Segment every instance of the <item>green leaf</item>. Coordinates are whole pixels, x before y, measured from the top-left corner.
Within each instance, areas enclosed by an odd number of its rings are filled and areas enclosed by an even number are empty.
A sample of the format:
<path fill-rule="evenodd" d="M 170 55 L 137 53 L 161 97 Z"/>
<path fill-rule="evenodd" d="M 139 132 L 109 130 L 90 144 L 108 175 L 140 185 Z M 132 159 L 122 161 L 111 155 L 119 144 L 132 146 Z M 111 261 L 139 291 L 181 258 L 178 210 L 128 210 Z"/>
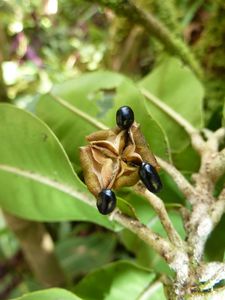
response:
<path fill-rule="evenodd" d="M 103 233 L 99 232 L 95 232 L 89 235 L 82 236 L 71 234 L 69 237 L 62 240 L 56 245 L 56 252 L 64 269 L 67 272 L 65 273 L 70 275 L 70 278 L 74 278 L 76 276 L 87 273 L 103 265 L 112 261 L 114 255 L 115 247 L 117 242 L 116 235 L 110 232 Z"/>
<path fill-rule="evenodd" d="M 132 81 L 119 74 L 105 71 L 96 71 L 98 72 L 88 73 L 71 80 L 55 86 L 52 91 L 52 94 L 62 98 L 69 104 L 85 113 L 98 121 L 102 122 L 105 126 L 115 127 L 115 115 L 118 108 L 123 105 L 130 105 L 133 109 L 135 113 L 135 119 L 141 124 L 144 135 L 155 153 L 160 156 L 166 158 L 168 157 L 169 147 L 164 133 L 160 126 L 154 121 L 146 110 L 144 102 L 144 98 Z M 50 95 L 44 95 L 40 100 L 37 106 L 37 115 L 46 122 L 55 133 L 61 142 L 74 165 L 79 169 L 79 147 L 86 144 L 85 136 L 97 130 L 96 126 L 92 125 L 82 118 L 63 106 Z"/>
<path fill-rule="evenodd" d="M 171 203 L 169 204 L 178 203 L 185 203 L 185 198 L 181 191 L 180 191 L 178 187 L 174 181 L 166 172 L 162 171 L 160 173 L 160 177 L 163 184 L 163 188 L 162 189 L 159 193 L 158 195 L 164 202 L 166 204 Z"/>
<path fill-rule="evenodd" d="M 225 249 L 224 231 L 225 227 L 225 215 L 223 215 L 220 221 L 212 232 L 208 239 L 206 243 L 206 248 L 205 253 L 207 260 L 212 261 L 223 261 L 223 260 Z M 218 245 L 218 240 L 219 242 L 219 248 Z"/>
<path fill-rule="evenodd" d="M 28 294 L 26 294 L 18 298 L 12 300 L 60 300 L 58 299 L 67 300 L 81 300 L 81 298 L 66 290 L 58 288 L 51 288 L 53 289 L 49 289 L 40 291 L 33 292 Z"/>
<path fill-rule="evenodd" d="M 102 299 L 107 300 L 122 300 L 127 299 L 132 300 L 136 300 L 137 298 L 142 292 L 154 279 L 155 275 L 144 268 L 139 267 L 131 262 L 125 261 L 118 261 L 120 262 L 113 263 L 98 270 L 88 275 L 75 287 L 75 291 L 77 295 L 86 300 L 98 300 Z"/>
<path fill-rule="evenodd" d="M 160 99 L 182 116 L 197 128 L 201 128 L 203 124 L 202 112 L 203 88 L 201 84 L 190 70 L 186 67 L 182 65 L 180 61 L 174 58 L 167 58 L 149 75 L 139 82 L 139 86 L 143 88 Z M 181 151 L 189 142 L 189 138 L 185 131 L 169 116 L 149 100 L 145 100 L 149 111 L 154 119 L 159 122 L 166 133 L 169 139 L 172 151 Z"/>
<path fill-rule="evenodd" d="M 119 197 L 117 197 L 117 207 L 126 215 L 135 219 L 137 219 L 137 216 L 134 209 L 130 203 L 123 199 Z"/>
<path fill-rule="evenodd" d="M 119 195 L 127 201 L 133 208 L 137 217 L 141 222 L 142 223 L 146 225 L 147 224 L 155 217 L 155 213 L 154 212 L 150 206 L 146 199 L 138 194 L 134 193 L 134 192 L 132 189 L 128 188 L 124 188 L 119 191 Z"/>
<path fill-rule="evenodd" d="M 100 215 L 95 206 L 95 201 L 88 192 L 86 188 L 75 174 L 69 161 L 61 145 L 50 129 L 41 121 L 31 114 L 14 106 L 6 104 L 0 104 L 0 118 L 1 122 L 0 131 L 0 140 L 2 141 L 0 149 L 0 205 L 8 211 L 18 216 L 28 219 L 46 221 L 73 220 L 84 220 L 100 224 L 109 228 L 113 228 L 113 223 L 109 221 L 107 217 Z"/>
<path fill-rule="evenodd" d="M 192 148 L 191 144 L 187 144 L 189 145 L 182 150 L 183 151 L 178 152 L 174 152 L 172 155 L 174 165 L 175 165 L 180 171 L 188 173 L 194 173 L 198 171 L 200 166 L 200 157 L 196 151 Z"/>
<path fill-rule="evenodd" d="M 161 282 L 157 281 L 156 281 L 147 288 L 138 299 L 143 300 L 166 300 L 165 294 L 164 293 L 163 284 Z"/>

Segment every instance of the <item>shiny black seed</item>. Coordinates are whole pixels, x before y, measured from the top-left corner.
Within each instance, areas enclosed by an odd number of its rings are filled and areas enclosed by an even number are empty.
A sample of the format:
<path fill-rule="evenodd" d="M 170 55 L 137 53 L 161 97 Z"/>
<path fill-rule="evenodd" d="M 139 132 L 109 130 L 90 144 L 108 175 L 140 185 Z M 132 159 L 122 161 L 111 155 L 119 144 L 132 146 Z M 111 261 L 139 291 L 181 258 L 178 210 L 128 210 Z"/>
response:
<path fill-rule="evenodd" d="M 116 122 L 119 128 L 120 127 L 122 129 L 127 129 L 133 124 L 134 120 L 134 114 L 132 109 L 128 106 L 122 106 L 117 110 L 116 117 Z"/>
<path fill-rule="evenodd" d="M 116 197 L 113 191 L 109 189 L 104 189 L 98 194 L 97 201 L 97 207 L 100 213 L 104 215 L 108 214 L 112 212 L 116 206 Z"/>
<path fill-rule="evenodd" d="M 162 184 L 159 176 L 157 172 L 153 166 L 151 164 L 143 162 L 140 167 L 139 172 L 139 174 L 140 178 L 148 190 L 153 193 L 156 193 L 160 191 L 162 187 Z"/>

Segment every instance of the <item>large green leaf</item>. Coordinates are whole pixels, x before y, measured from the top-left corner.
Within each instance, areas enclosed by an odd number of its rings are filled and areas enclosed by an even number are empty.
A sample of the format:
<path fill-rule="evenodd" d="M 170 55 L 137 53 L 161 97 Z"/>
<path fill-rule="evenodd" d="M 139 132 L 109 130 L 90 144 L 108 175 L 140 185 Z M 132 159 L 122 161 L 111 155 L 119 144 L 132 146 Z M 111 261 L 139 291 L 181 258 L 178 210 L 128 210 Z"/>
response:
<path fill-rule="evenodd" d="M 201 84 L 190 70 L 186 66 L 182 65 L 180 61 L 174 58 L 167 58 L 149 75 L 147 75 L 144 79 L 140 81 L 139 86 L 145 89 L 165 103 L 186 119 L 193 125 L 198 128 L 201 128 L 203 124 L 202 111 L 203 89 Z M 179 151 L 189 144 L 189 138 L 185 131 L 169 116 L 150 101 L 148 99 L 146 102 L 149 111 L 155 120 L 159 122 L 167 134 L 171 145 L 172 151 Z"/>
<path fill-rule="evenodd" d="M 50 129 L 41 121 L 33 115 L 14 106 L 6 104 L 0 104 L 0 118 L 1 122 L 0 131 L 0 138 L 1 142 L 0 153 L 0 205 L 9 212 L 27 219 L 47 221 L 70 220 L 84 220 L 94 222 L 110 228 L 114 225 L 104 216 L 99 214 L 95 206 L 95 201 L 74 172 L 68 159 L 62 147 Z"/>
<path fill-rule="evenodd" d="M 46 290 L 38 291 L 27 294 L 13 300 L 81 300 L 81 298 L 66 290 L 58 288 L 52 288 Z"/>
<path fill-rule="evenodd" d="M 65 100 L 69 104 L 108 126 L 115 127 L 115 114 L 117 109 L 123 105 L 130 105 L 133 109 L 135 113 L 135 118 L 141 125 L 144 133 L 154 152 L 161 157 L 167 158 L 169 150 L 167 140 L 160 126 L 154 121 L 146 110 L 144 103 L 144 98 L 131 80 L 119 74 L 105 71 L 96 71 L 98 72 L 88 73 L 71 80 L 55 86 L 52 91 L 52 94 L 60 97 Z M 85 136 L 97 130 L 95 126 L 90 124 L 81 117 L 76 115 L 69 109 L 64 107 L 50 95 L 46 95 L 41 97 L 40 101 L 37 106 L 37 115 L 49 125 L 55 133 L 63 145 L 71 160 L 79 169 L 79 155 L 78 151 L 79 147 L 86 144 Z"/>
<path fill-rule="evenodd" d="M 152 282 L 155 277 L 155 275 L 147 270 L 127 261 L 118 261 L 120 262 L 113 263 L 98 270 L 86 276 L 75 288 L 75 293 L 83 299 L 88 300 L 98 300 L 102 299 L 107 300 L 122 300 L 127 299 L 132 300 L 136 300 L 137 298 L 148 285 Z"/>

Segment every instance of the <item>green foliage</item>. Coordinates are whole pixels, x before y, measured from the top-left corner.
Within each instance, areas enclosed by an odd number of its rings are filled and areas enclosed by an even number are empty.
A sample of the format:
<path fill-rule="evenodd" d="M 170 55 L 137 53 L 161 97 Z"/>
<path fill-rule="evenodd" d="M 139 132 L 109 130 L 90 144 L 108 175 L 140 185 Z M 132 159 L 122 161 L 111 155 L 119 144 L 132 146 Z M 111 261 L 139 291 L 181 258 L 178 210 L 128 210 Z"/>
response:
<path fill-rule="evenodd" d="M 189 137 L 183 128 L 163 110 L 144 96 L 143 88 L 199 129 L 204 127 L 203 119 L 210 121 L 206 125 L 213 129 L 225 124 L 225 102 L 221 110 L 224 99 L 224 47 L 223 38 L 224 26 L 217 26 L 224 23 L 223 15 L 224 5 L 222 0 L 213 2 L 179 0 L 162 3 L 155 1 L 140 1 L 142 5 L 170 30 L 167 41 L 162 31 L 153 30 L 154 35 L 163 43 L 164 48 L 146 37 L 149 32 L 142 32 L 133 22 L 143 23 L 137 12 L 126 21 L 130 28 L 123 33 L 123 42 L 117 33 L 112 34 L 113 29 L 112 20 L 116 21 L 116 17 L 91 1 L 71 0 L 59 0 L 57 13 L 49 13 L 47 6 L 36 0 L 3 0 L 0 4 L 0 101 L 10 100 L 14 105 L 0 104 L 0 205 L 3 210 L 25 219 L 45 222 L 55 242 L 56 254 L 69 281 L 67 288 L 75 293 L 60 289 L 36 290 L 42 288 L 21 258 L 19 264 L 16 260 L 20 245 L 13 233 L 7 228 L 0 213 L 0 244 L 1 272 L 7 266 L 11 273 L 0 281 L 0 298 L 6 298 L 4 294 L 9 282 L 18 276 L 20 281 L 12 290 L 9 298 L 16 300 L 115 300 L 126 299 L 165 300 L 163 287 L 158 278 L 166 274 L 172 279 L 174 274 L 162 258 L 138 237 L 105 216 L 99 214 L 95 206 L 96 201 L 84 185 L 79 158 L 79 147 L 87 144 L 85 137 L 102 126 L 115 127 L 115 111 L 122 105 L 130 105 L 135 113 L 135 119 L 141 126 L 142 131 L 154 154 L 172 163 L 188 178 L 200 168 L 200 157 L 192 148 Z M 166 237 L 165 231 L 157 216 L 146 200 L 128 187 L 117 191 L 118 208 L 126 215 L 137 219 L 162 237 Z M 186 238 L 182 220 L 178 211 L 181 206 L 187 206 L 185 198 L 169 175 L 161 170 L 160 175 L 164 187 L 158 195 L 164 202 L 171 220 L 182 239 Z M 206 261 L 224 260 L 224 246 L 223 239 L 225 222 L 224 216 L 207 242 L 205 257 Z M 165 52 L 171 50 L 192 66 L 196 73 L 200 73 L 191 50 L 195 46 L 205 72 L 204 86 L 188 67 L 183 65 L 177 58 L 165 56 Z M 127 1 L 100 1 L 125 16 L 132 14 Z M 104 54 L 116 60 L 106 65 L 113 70 L 105 70 Z M 218 183 L 215 191 L 216 197 L 224 184 L 224 176 Z M 92 123 L 72 110 L 76 109 L 92 119 Z M 191 43 L 189 48 L 180 40 L 180 36 Z M 110 47 L 113 42 L 117 45 L 116 54 Z M 70 108 L 63 106 L 55 96 L 63 100 Z M 212 16 L 207 26 L 204 15 Z M 197 48 L 195 42 L 195 30 L 197 30 Z M 129 69 L 128 78 L 122 74 Z M 140 37 L 144 40 L 140 43 L 136 42 Z M 139 78 L 134 83 L 130 78 Z M 219 249 L 217 240 L 221 241 Z M 170 40 L 174 35 L 174 43 Z"/>
<path fill-rule="evenodd" d="M 153 270 L 157 273 L 168 274 L 169 276 L 173 276 L 173 273 L 163 259 L 158 255 L 151 249 L 138 237 L 126 229 L 119 233 L 121 241 L 127 249 L 135 255 L 137 263 L 144 267 L 147 267 Z M 166 237 L 166 233 L 159 220 L 159 219 L 152 209 L 150 209 L 148 203 L 136 195 L 132 198 L 127 197 L 135 209 L 137 214 L 142 223 L 146 225 L 154 231 L 164 237 Z M 168 209 L 169 216 L 174 226 L 177 230 L 182 239 L 185 239 L 185 233 L 182 222 L 181 216 L 174 210 Z"/>
<path fill-rule="evenodd" d="M 190 174 L 197 171 L 199 169 L 200 163 L 200 158 L 196 151 L 194 150 L 190 144 L 188 144 L 182 151 L 173 153 L 173 161 L 176 167 L 181 170 L 186 174 Z"/>
<path fill-rule="evenodd" d="M 112 223 L 105 217 L 99 214 L 96 209 L 89 204 L 84 202 L 83 194 L 87 190 L 74 172 L 70 163 L 62 147 L 50 129 L 42 122 L 31 114 L 10 105 L 5 104 L 1 104 L 0 109 L 0 118 L 2 121 L 2 125 L 0 129 L 0 137 L 4 142 L 0 149 L 0 178 L 2 186 L 0 192 L 1 206 L 5 209 L 12 213 L 22 217 L 34 220 L 50 221 L 65 220 L 86 220 L 95 222 L 104 226 L 112 228 Z"/>
<path fill-rule="evenodd" d="M 12 232 L 11 232 L 7 226 L 3 217 L 2 213 L 0 213 L 0 257 L 1 261 L 5 261 L 3 260 L 7 258 L 12 258 L 17 252 L 19 248 L 19 244 Z"/>
<path fill-rule="evenodd" d="M 149 270 L 139 267 L 129 262 L 124 261 L 120 261 L 104 267 L 94 272 L 89 275 L 78 284 L 75 288 L 75 293 L 83 299 L 88 300 L 97 300 L 102 299 L 113 300 L 117 299 L 118 300 L 128 299 L 135 300 L 142 292 L 146 288 L 147 288 L 154 279 L 154 275 L 148 272 Z M 153 297 L 158 296 L 156 295 L 162 291 L 156 289 L 155 294 L 150 295 Z"/>
<path fill-rule="evenodd" d="M 51 94 L 59 96 L 75 107 L 78 108 L 89 115 L 97 119 L 106 125 L 111 127 L 115 127 L 115 112 L 121 105 L 129 105 L 134 109 L 137 122 L 141 123 L 143 133 L 155 153 L 164 158 L 168 156 L 168 145 L 163 132 L 157 123 L 152 119 L 150 115 L 146 110 L 144 104 L 144 99 L 132 81 L 119 74 L 105 71 L 100 71 L 89 73 L 55 86 Z M 86 144 L 85 136 L 97 129 L 81 118 L 77 116 L 71 111 L 63 107 L 53 99 L 52 95 L 44 95 L 41 99 L 37 106 L 37 115 L 48 124 L 58 137 L 65 149 L 70 159 L 76 166 L 80 166 L 79 159 L 79 147 Z"/>
<path fill-rule="evenodd" d="M 224 259 L 225 246 L 225 242 L 223 238 L 224 234 L 225 220 L 225 216 L 223 216 L 219 223 L 214 230 L 210 236 L 207 242 L 206 247 L 206 259 L 210 261 L 223 261 Z M 219 246 L 218 248 L 218 241 L 220 241 Z"/>
<path fill-rule="evenodd" d="M 72 278 L 81 274 L 86 274 L 91 271 L 111 261 L 113 257 L 115 252 L 116 242 L 116 236 L 109 232 L 105 233 L 97 232 L 88 236 L 81 236 L 73 234 L 63 239 L 58 243 L 56 248 L 56 252 L 64 269 L 68 275 Z"/>
<path fill-rule="evenodd" d="M 146 267 L 144 268 L 149 267 L 147 268 L 152 269 L 158 274 L 166 274 L 172 277 L 173 273 L 164 260 L 151 249 L 141 240 L 135 235 L 131 232 L 126 229 L 123 230 L 123 231 L 119 233 L 120 240 L 126 248 L 129 251 L 135 255 L 137 263 L 141 266 Z M 156 216 L 149 220 L 149 227 L 154 230 L 158 228 L 158 232 L 159 231 L 161 230 L 161 226 L 160 226 Z"/>
<path fill-rule="evenodd" d="M 203 110 L 203 88 L 201 84 L 189 69 L 182 65 L 180 61 L 174 58 L 169 58 L 167 57 L 156 69 L 139 82 L 139 86 L 149 91 L 172 108 L 197 128 L 202 128 L 203 124 L 203 120 L 202 116 Z M 189 138 L 185 131 L 169 116 L 154 104 L 147 100 L 146 103 L 148 110 L 156 121 L 157 120 L 167 134 L 170 144 L 172 152 L 180 152 L 189 144 Z"/>
<path fill-rule="evenodd" d="M 34 292 L 32 293 L 26 294 L 18 298 L 12 300 L 15 300 L 56 300 L 61 299 L 66 300 L 80 300 L 82 299 L 78 297 L 72 293 L 68 291 L 61 289 L 57 288 L 53 288 L 47 290 Z"/>
<path fill-rule="evenodd" d="M 51 93 L 40 97 L 37 102 L 36 113 L 50 128 L 45 125 L 42 121 L 31 114 L 9 105 L 1 105 L 0 116 L 4 125 L 0 131 L 0 137 L 4 139 L 4 146 L 1 150 L 3 167 L 0 174 L 0 179 L 5 187 L 2 191 L 2 206 L 9 211 L 17 215 L 34 220 L 52 221 L 61 220 L 81 220 L 96 223 L 113 230 L 116 226 L 105 217 L 100 215 L 95 208 L 84 202 L 84 196 L 87 192 L 85 187 L 74 172 L 68 157 L 79 173 L 79 147 L 86 144 L 85 136 L 94 131 L 101 124 L 111 127 L 115 126 L 115 112 L 121 105 L 130 105 L 135 112 L 135 118 L 141 125 L 142 130 L 155 153 L 164 158 L 170 158 L 170 147 L 168 141 L 170 136 L 178 136 L 182 139 L 187 138 L 183 142 L 183 146 L 176 148 L 179 143 L 175 141 L 172 149 L 176 164 L 180 165 L 181 169 L 190 171 L 198 166 L 198 157 L 192 153 L 188 138 L 184 134 L 183 129 L 178 127 L 172 119 L 169 129 L 165 125 L 168 118 L 163 111 L 154 114 L 154 109 L 150 109 L 150 105 L 133 82 L 120 74 L 104 71 L 100 71 L 92 73 L 85 74 L 55 86 Z M 58 255 L 66 272 L 70 277 L 77 276 L 82 272 L 87 273 L 94 268 L 103 266 L 108 260 L 115 245 L 115 240 L 110 238 L 110 242 L 104 243 L 105 235 L 101 236 L 79 237 L 74 240 L 69 238 L 61 242 L 57 247 Z M 137 218 L 143 223 L 162 236 L 166 236 L 163 227 L 145 199 L 136 195 L 129 189 L 125 189 L 118 192 L 118 207 L 127 215 Z M 135 236 L 129 233 L 125 235 L 121 233 L 121 243 L 136 256 L 135 261 L 141 266 L 147 266 L 157 273 L 166 273 L 173 276 L 164 261 Z M 171 208 L 176 208 L 178 202 L 185 203 L 183 197 L 170 177 L 162 172 L 161 176 L 165 187 L 159 195 Z M 96 287 L 96 283 L 106 274 L 101 269 L 89 275 L 78 285 L 78 295 L 82 295 L 87 292 L 86 284 L 93 284 L 92 288 L 88 289 L 89 295 L 96 294 L 96 300 L 100 293 L 107 293 L 107 284 L 102 287 L 100 292 Z M 178 104 L 180 95 L 185 95 L 186 89 L 181 85 L 181 90 L 174 94 L 172 88 L 163 90 L 161 95 L 155 87 L 154 93 L 172 107 L 174 96 Z M 181 217 L 173 210 L 169 210 L 170 218 L 181 236 L 185 237 Z M 139 272 L 134 272 L 141 283 L 138 293 L 142 293 L 147 284 L 140 274 L 144 273 L 149 279 L 149 273 L 136 267 Z M 196 84 L 200 102 L 200 88 L 187 69 L 186 82 L 191 86 Z M 194 124 L 200 126 L 202 122 L 196 119 L 202 114 L 200 109 L 193 115 L 189 114 L 189 118 Z M 86 118 L 74 113 L 74 107 L 94 119 L 91 125 Z M 114 282 L 115 275 L 119 272 L 110 267 L 108 282 Z M 72 108 L 63 106 L 55 96 L 69 104 Z M 163 293 L 159 287 L 154 295 L 157 299 Z M 150 81 L 157 86 L 157 72 Z M 93 249 L 94 253 L 101 255 L 93 256 L 84 249 Z M 178 66 L 174 70 L 179 73 L 172 76 L 181 76 L 182 72 Z M 134 271 L 130 270 L 120 276 L 126 277 Z M 82 253 L 70 252 L 82 247 Z M 14 156 L 10 149 L 17 152 L 19 156 Z M 189 166 L 190 156 L 193 161 L 193 166 Z M 167 94 L 170 102 L 165 101 Z M 144 82 L 140 86 L 150 85 Z M 8 188 L 7 182 L 10 182 L 11 188 Z M 87 294 L 84 299 L 91 299 Z M 93 246 L 98 242 L 100 246 Z M 153 115 L 157 122 L 150 116 Z M 15 134 L 17 139 L 12 139 Z M 125 296 L 121 291 L 121 297 Z M 146 106 L 151 113 L 147 112 Z"/>

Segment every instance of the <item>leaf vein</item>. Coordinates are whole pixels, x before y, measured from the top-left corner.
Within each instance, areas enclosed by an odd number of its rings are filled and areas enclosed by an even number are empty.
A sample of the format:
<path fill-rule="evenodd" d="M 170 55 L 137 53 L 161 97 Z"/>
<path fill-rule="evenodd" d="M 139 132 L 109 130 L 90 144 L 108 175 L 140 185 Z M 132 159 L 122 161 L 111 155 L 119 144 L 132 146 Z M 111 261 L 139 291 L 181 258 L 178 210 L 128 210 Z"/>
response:
<path fill-rule="evenodd" d="M 72 187 L 63 183 L 57 181 L 51 178 L 49 178 L 40 174 L 34 173 L 33 171 L 27 170 L 23 170 L 17 167 L 10 166 L 8 165 L 0 164 L 0 170 L 16 175 L 18 175 L 43 184 L 54 188 L 71 196 L 74 198 L 77 198 L 82 201 L 90 205 L 94 206 L 94 200 L 93 203 L 92 203 L 87 196 L 83 193 L 76 190 Z"/>

